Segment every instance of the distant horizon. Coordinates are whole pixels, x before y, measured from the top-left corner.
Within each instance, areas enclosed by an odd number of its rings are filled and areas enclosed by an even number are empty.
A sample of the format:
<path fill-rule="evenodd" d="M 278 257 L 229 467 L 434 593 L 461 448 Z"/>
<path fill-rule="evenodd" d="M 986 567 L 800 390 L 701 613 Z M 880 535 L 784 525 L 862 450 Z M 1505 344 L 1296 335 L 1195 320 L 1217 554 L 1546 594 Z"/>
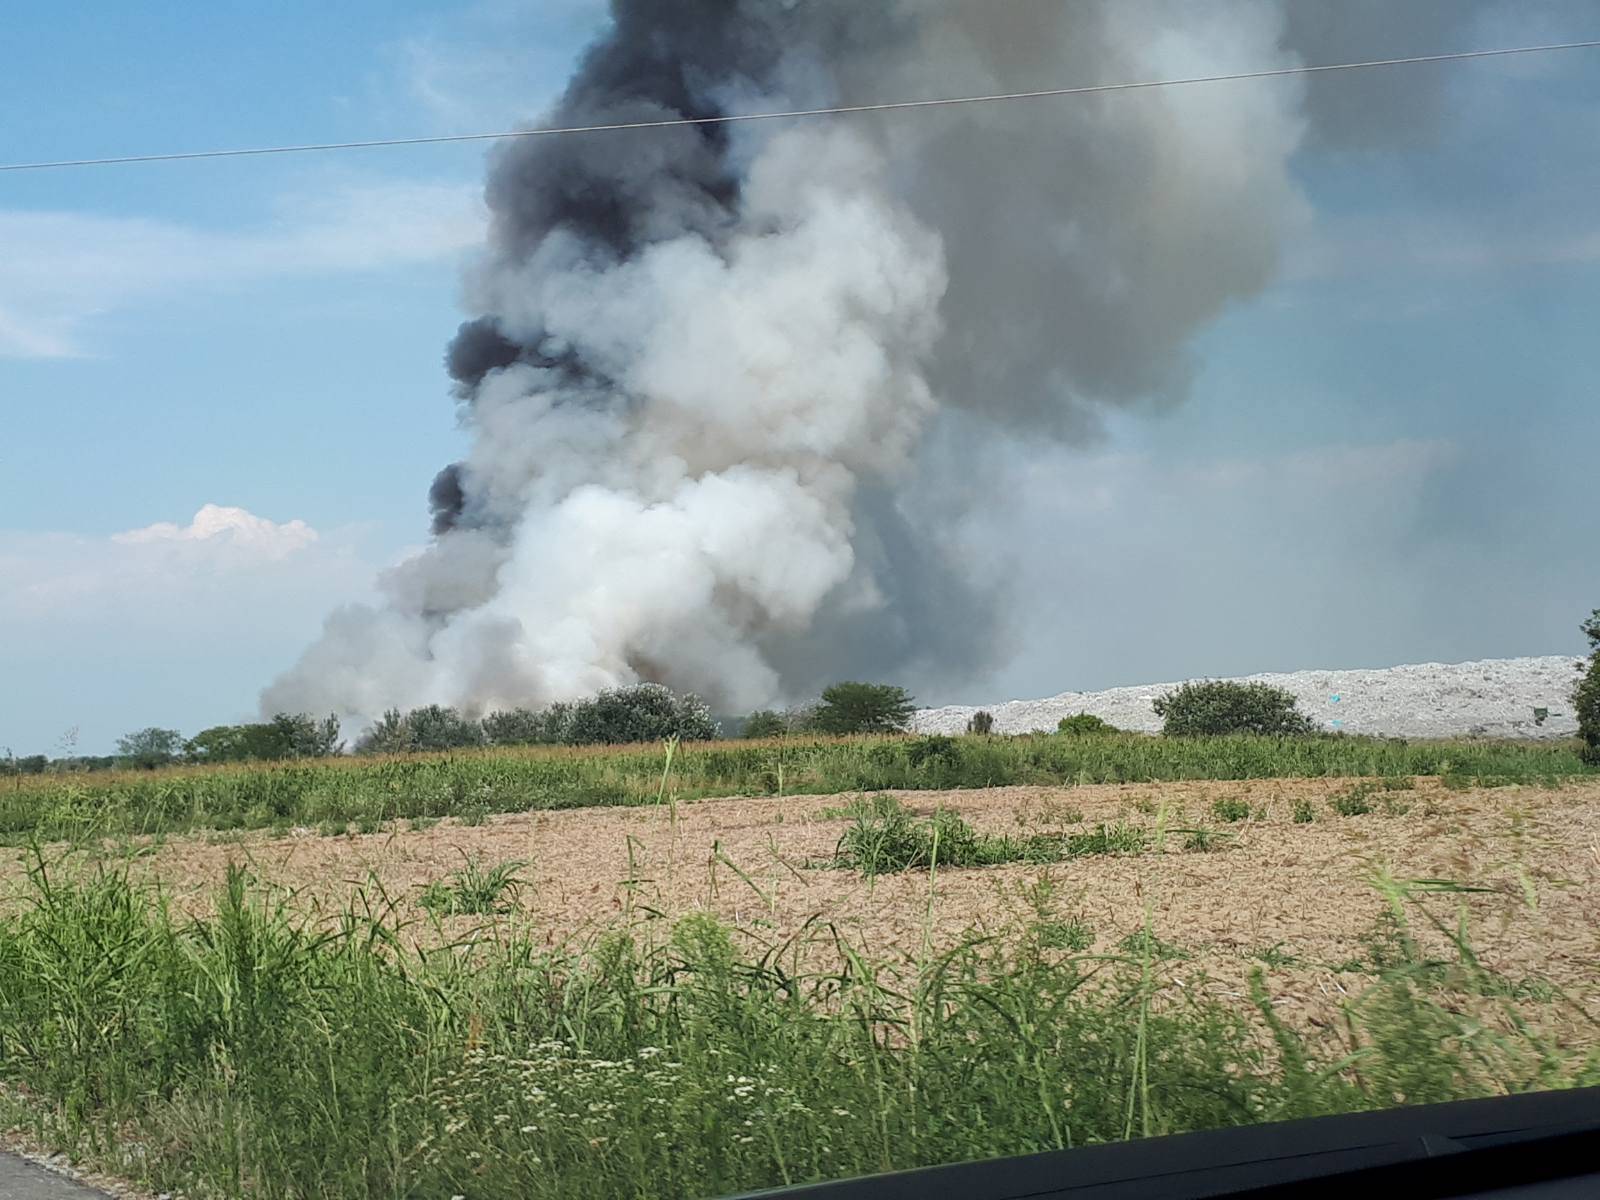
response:
<path fill-rule="evenodd" d="M 1523 655 L 1443 661 L 1416 661 L 1352 667 L 1306 667 L 1241 674 L 1207 674 L 1115 684 L 1099 687 L 971 702 L 953 701 L 926 705 L 913 693 L 917 713 L 934 713 L 942 711 L 975 711 L 1007 705 L 1046 702 L 1064 697 L 1092 696 L 1113 692 L 1172 686 L 1207 680 L 1243 681 L 1311 674 L 1334 675 L 1393 670 L 1410 667 L 1462 668 L 1477 665 L 1551 661 L 1570 662 L 1576 667 L 1586 661 L 1582 654 Z M 18 760 L 42 754 L 53 760 L 73 757 L 100 758 L 115 756 L 115 739 L 148 728 L 173 728 L 187 740 L 203 730 L 220 726 L 250 724 L 259 718 L 242 718 L 236 721 L 216 720 L 190 729 L 153 722 L 132 727 L 116 735 L 101 749 L 78 748 L 70 753 L 34 748 L 25 751 L 0 742 L 0 755 L 9 749 Z M 719 722 L 742 721 L 751 714 L 713 710 L 713 717 Z M 347 741 L 358 732 L 354 726 L 341 730 Z M 862 680 L 866 682 L 896 682 L 892 680 Z M 305 715 L 320 717 L 327 714 L 310 713 Z"/>

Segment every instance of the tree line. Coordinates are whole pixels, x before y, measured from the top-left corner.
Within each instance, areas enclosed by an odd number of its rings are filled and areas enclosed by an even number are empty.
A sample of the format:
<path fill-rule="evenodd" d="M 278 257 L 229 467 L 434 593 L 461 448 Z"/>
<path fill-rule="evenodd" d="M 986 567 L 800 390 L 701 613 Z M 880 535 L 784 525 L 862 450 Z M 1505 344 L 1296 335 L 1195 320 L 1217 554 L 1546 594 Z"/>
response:
<path fill-rule="evenodd" d="M 473 717 L 447 706 L 429 705 L 407 711 L 390 709 L 354 742 L 354 754 L 403 753 L 493 747 L 646 743 L 666 740 L 705 741 L 723 736 L 723 726 L 699 697 L 647 683 L 604 691 L 588 699 L 534 710 L 520 708 Z M 186 740 L 177 730 L 150 727 L 122 737 L 115 756 L 0 756 L 0 775 L 42 774 L 46 772 L 320 758 L 346 752 L 338 717 L 279 713 L 266 722 L 211 727 Z M 1205 681 L 1186 684 L 1154 702 L 1167 736 L 1194 736 L 1247 733 L 1271 736 L 1308 736 L 1316 730 L 1288 692 L 1258 683 Z M 817 702 L 783 711 L 761 710 L 729 723 L 745 738 L 766 738 L 805 733 L 838 735 L 906 733 L 916 708 L 907 690 L 887 683 L 842 682 L 825 689 Z M 1600 612 L 1598 608 L 1582 626 L 1591 648 L 1571 694 L 1586 759 L 1600 766 Z M 1097 718 L 1084 714 L 1061 721 L 1062 734 L 1116 732 Z M 991 714 L 979 711 L 969 723 L 968 734 L 989 735 L 995 725 Z"/>
<path fill-rule="evenodd" d="M 697 695 L 678 695 L 663 686 L 648 683 L 604 691 L 584 701 L 556 703 L 539 710 L 520 708 L 473 717 L 451 707 L 434 704 L 409 710 L 389 709 L 347 748 L 355 754 L 386 754 L 537 745 L 589 745 L 711 740 L 723 736 L 723 725 Z M 347 752 L 338 716 L 280 713 L 263 722 L 213 726 L 186 739 L 178 730 L 150 726 L 118 738 L 116 755 L 51 758 L 44 755 L 0 757 L 0 774 L 21 775 L 114 769 L 151 769 L 180 764 L 203 765 L 323 758 Z M 907 729 L 915 706 L 909 693 L 897 686 L 849 682 L 827 688 L 818 702 L 783 712 L 762 711 L 742 720 L 729 719 L 745 738 L 807 732 L 836 734 L 901 732 Z"/>

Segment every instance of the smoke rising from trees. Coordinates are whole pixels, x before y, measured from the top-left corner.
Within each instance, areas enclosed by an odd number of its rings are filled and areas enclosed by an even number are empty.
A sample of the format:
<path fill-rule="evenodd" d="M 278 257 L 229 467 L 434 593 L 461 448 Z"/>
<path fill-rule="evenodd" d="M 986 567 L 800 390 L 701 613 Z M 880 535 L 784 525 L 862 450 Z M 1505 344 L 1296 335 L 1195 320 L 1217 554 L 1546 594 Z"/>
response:
<path fill-rule="evenodd" d="M 1272 281 L 1283 241 L 1307 215 L 1289 163 L 1325 110 L 1354 141 L 1360 106 L 1328 104 L 1306 80 L 1290 80 L 814 121 L 674 128 L 511 142 L 491 155 L 489 243 L 466 281 L 470 313 L 445 356 L 472 449 L 431 484 L 432 543 L 383 579 L 384 606 L 338 610 L 298 663 L 263 693 L 263 711 L 331 711 L 366 720 L 394 705 L 449 704 L 471 711 L 547 704 L 642 680 L 701 694 L 722 710 L 745 710 L 813 694 L 829 677 L 961 678 L 1003 648 L 1005 599 L 966 576 L 934 509 L 911 498 L 937 489 L 952 456 L 926 450 L 951 421 L 969 437 L 1095 438 L 1107 409 L 1180 403 L 1195 372 L 1193 335 Z M 1306 16 L 1304 2 L 1127 0 L 857 3 L 853 0 L 615 0 L 612 29 L 589 51 L 549 120 L 563 124 L 625 122 L 1294 65 L 1355 35 Z M 1473 6 L 1429 5 L 1419 20 L 1446 27 Z M 1378 22 L 1382 5 L 1361 5 L 1350 21 Z"/>

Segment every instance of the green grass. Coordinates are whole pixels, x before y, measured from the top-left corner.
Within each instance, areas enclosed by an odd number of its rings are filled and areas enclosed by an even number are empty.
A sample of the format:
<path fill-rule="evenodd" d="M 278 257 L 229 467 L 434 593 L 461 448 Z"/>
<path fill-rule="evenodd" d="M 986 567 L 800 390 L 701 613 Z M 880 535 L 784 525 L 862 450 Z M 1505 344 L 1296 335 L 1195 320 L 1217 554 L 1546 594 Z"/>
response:
<path fill-rule="evenodd" d="M 413 949 L 398 901 L 368 893 L 343 911 L 302 918 L 235 870 L 208 917 L 188 920 L 117 872 L 66 885 L 35 871 L 26 904 L 0 926 L 0 1118 L 25 1124 L 40 1141 L 159 1189 L 191 1195 L 356 1200 L 371 1197 L 705 1197 L 784 1184 L 1347 1110 L 1600 1082 L 1600 1062 L 1547 1042 L 1521 1025 L 1489 1021 L 1409 968 L 1404 934 L 1386 937 L 1396 965 L 1348 1006 L 1339 1041 L 1304 1040 L 1276 1017 L 1265 975 L 1253 979 L 1254 1004 L 1230 1003 L 1201 987 L 1170 987 L 1179 952 L 1147 930 L 1121 942 L 1121 954 L 1089 960 L 1055 947 L 1056 935 L 973 940 L 915 962 L 885 963 L 822 924 L 784 946 L 752 952 L 707 916 L 614 929 L 586 945 L 558 949 L 509 920 L 458 945 Z"/>
<path fill-rule="evenodd" d="M 1373 810 L 1372 798 L 1378 789 L 1372 783 L 1361 783 L 1332 797 L 1329 802 L 1330 807 L 1340 816 L 1351 817 L 1370 814 Z"/>
<path fill-rule="evenodd" d="M 940 809 L 930 820 L 919 820 L 894 796 L 876 796 L 871 803 L 854 807 L 854 822 L 841 837 L 836 848 L 834 866 L 857 870 L 866 876 L 937 867 L 972 868 L 1019 862 L 1042 864 L 1091 855 L 1126 855 L 1144 853 L 1150 841 L 1145 831 L 1127 824 L 1103 825 L 1081 833 L 1045 833 L 1016 837 L 978 832 L 952 811 Z"/>
<path fill-rule="evenodd" d="M 683 800 L 712 796 L 817 794 L 1001 786 L 1157 782 L 1184 779 L 1240 780 L 1291 777 L 1441 777 L 1452 787 L 1515 782 L 1552 784 L 1574 776 L 1600 777 L 1600 770 L 1582 764 L 1575 743 L 1421 743 L 1341 736 L 1289 738 L 1243 736 L 1187 739 L 1113 735 L 931 738 L 785 739 L 680 745 L 672 773 L 673 798 Z M 14 778 L 0 786 L 0 838 L 22 845 L 32 837 L 59 840 L 210 829 L 376 826 L 397 819 L 455 817 L 470 822 L 498 813 L 605 805 L 646 805 L 660 802 L 664 754 L 660 747 L 494 750 L 384 758 L 357 758 L 161 771 Z"/>
<path fill-rule="evenodd" d="M 1036 932 L 1042 946 L 1048 949 L 1063 950 L 1079 953 L 1089 950 L 1094 945 L 1095 933 L 1091 925 L 1080 918 L 1069 918 L 1062 920 L 1045 920 L 1036 924 Z"/>
<path fill-rule="evenodd" d="M 462 869 L 453 873 L 448 882 L 434 881 L 424 889 L 417 902 L 420 906 L 439 916 L 468 915 L 490 915 L 508 912 L 521 885 L 515 874 L 526 864 L 519 861 L 504 862 L 487 869 L 476 859 L 469 858 Z"/>
<path fill-rule="evenodd" d="M 1184 961 L 1191 957 L 1188 952 L 1174 944 L 1164 941 L 1149 930 L 1139 930 L 1121 940 L 1118 944 L 1120 950 L 1137 958 L 1164 961 Z"/>
<path fill-rule="evenodd" d="M 1066 857 L 1076 857 L 1092 855 L 1134 855 L 1143 853 L 1148 848 L 1149 838 L 1145 831 L 1136 826 L 1124 823 L 1112 825 L 1102 824 L 1084 833 L 1067 835 L 1063 838 Z"/>
<path fill-rule="evenodd" d="M 1186 830 L 1173 829 L 1169 832 L 1186 834 L 1184 850 L 1207 853 L 1226 848 L 1233 839 L 1234 834 L 1210 830 L 1202 827 Z"/>

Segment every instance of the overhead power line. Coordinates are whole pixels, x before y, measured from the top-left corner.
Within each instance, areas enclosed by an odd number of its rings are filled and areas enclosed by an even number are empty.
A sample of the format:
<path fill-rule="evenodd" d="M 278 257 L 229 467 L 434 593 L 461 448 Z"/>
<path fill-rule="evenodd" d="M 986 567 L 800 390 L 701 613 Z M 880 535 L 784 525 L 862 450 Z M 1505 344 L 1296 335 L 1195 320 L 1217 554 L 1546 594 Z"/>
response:
<path fill-rule="evenodd" d="M 230 149 L 0 164 L 0 171 L 29 171 L 76 167 L 272 155 L 529 138 L 822 117 L 1099 94 L 1458 61 L 1600 47 L 1599 39 L 1593 40 L 1331 64 L 1299 66 L 1256 71 L 995 94 L 962 96 L 805 109 L 617 123 L 535 128 L 493 132 Z"/>

